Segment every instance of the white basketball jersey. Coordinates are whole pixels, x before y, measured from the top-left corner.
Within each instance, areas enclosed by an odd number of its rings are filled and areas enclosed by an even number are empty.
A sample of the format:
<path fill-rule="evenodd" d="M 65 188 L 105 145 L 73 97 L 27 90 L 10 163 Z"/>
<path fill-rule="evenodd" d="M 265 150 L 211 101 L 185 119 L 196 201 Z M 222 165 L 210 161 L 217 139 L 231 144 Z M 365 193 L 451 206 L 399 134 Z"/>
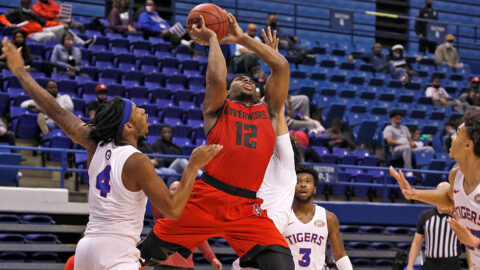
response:
<path fill-rule="evenodd" d="M 137 149 L 130 145 L 122 146 L 117 146 L 112 143 L 109 143 L 103 146 L 98 145 L 92 159 L 88 170 L 89 178 L 89 210 L 90 214 L 85 235 L 108 235 L 121 236 L 133 238 L 136 242 L 140 241 L 140 235 L 143 228 L 143 224 L 147 198 L 143 191 L 131 192 L 124 187 L 122 180 L 122 173 L 123 167 L 127 159 L 134 153 L 140 153 Z"/>
<path fill-rule="evenodd" d="M 289 218 L 293 201 L 297 179 L 295 169 L 293 149 L 291 143 L 290 138 L 288 133 L 283 135 L 277 136 L 273 155 L 272 156 L 267 167 L 262 184 L 257 193 L 257 197 L 263 199 L 263 202 L 260 208 L 267 210 L 268 217 L 273 221 L 280 233 L 282 233 L 285 228 Z"/>
<path fill-rule="evenodd" d="M 324 208 L 317 205 L 315 205 L 315 214 L 311 221 L 305 224 L 298 219 L 292 209 L 289 221 L 286 230 L 282 233 L 291 250 L 295 265 L 295 269 L 323 270 L 325 262 L 325 253 L 328 236 L 328 230 L 327 225 L 326 212 Z"/>
<path fill-rule="evenodd" d="M 462 172 L 458 168 L 455 178 L 453 193 L 454 202 L 455 206 L 455 210 L 459 218 L 459 222 L 463 225 L 467 227 L 472 233 L 478 237 L 480 237 L 480 185 L 477 186 L 473 192 L 467 196 L 464 190 L 464 176 Z M 476 247 L 468 247 L 470 251 L 472 261 L 475 266 L 474 269 L 480 268 L 480 250 Z"/>

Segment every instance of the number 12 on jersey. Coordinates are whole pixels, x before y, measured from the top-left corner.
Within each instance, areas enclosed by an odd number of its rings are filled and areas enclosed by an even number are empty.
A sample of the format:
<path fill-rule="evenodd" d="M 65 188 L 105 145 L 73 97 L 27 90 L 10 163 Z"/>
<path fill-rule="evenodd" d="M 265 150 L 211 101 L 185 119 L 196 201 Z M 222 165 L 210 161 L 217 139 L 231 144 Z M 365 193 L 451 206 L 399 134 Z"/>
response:
<path fill-rule="evenodd" d="M 243 145 L 250 148 L 256 149 L 256 142 L 250 139 L 253 139 L 257 137 L 257 126 L 255 125 L 249 124 L 245 124 L 241 122 L 237 121 L 236 124 L 236 145 L 242 145 L 242 138 L 243 140 Z M 245 133 L 243 132 L 246 131 Z"/>
<path fill-rule="evenodd" d="M 299 250 L 299 254 L 303 254 L 303 255 L 302 259 L 298 261 L 299 265 L 303 267 L 308 267 L 310 264 L 310 260 L 311 248 L 300 248 Z"/>
<path fill-rule="evenodd" d="M 111 167 L 110 165 L 107 165 L 104 170 L 97 175 L 96 182 L 96 187 L 99 191 L 100 189 L 100 196 L 104 197 L 106 198 L 108 193 L 110 192 L 111 187 L 109 183 L 110 179 L 110 175 Z"/>

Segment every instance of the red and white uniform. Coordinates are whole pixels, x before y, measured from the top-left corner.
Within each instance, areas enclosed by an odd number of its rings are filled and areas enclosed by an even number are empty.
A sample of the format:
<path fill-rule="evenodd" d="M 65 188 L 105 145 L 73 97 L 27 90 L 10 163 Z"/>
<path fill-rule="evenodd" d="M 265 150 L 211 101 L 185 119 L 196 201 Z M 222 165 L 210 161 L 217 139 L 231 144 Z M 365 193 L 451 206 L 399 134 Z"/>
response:
<path fill-rule="evenodd" d="M 463 225 L 467 227 L 472 233 L 478 237 L 480 237 L 480 185 L 476 187 L 474 191 L 467 195 L 464 190 L 464 184 L 465 179 L 463 174 L 458 168 L 455 178 L 453 193 L 454 202 L 455 206 L 455 210 L 459 218 L 459 222 Z M 473 269 L 480 269 L 480 247 L 473 247 L 467 246 L 470 252 L 472 262 L 474 266 Z"/>
<path fill-rule="evenodd" d="M 158 220 L 154 228 L 154 232 L 161 240 L 179 245 L 193 252 L 196 247 L 207 238 L 220 236 L 226 239 L 243 262 L 250 262 L 261 250 L 273 248 L 278 251 L 278 246 L 284 247 L 281 252 L 289 252 L 287 244 L 272 222 L 260 207 L 263 201 L 254 197 L 243 196 L 217 188 L 203 180 L 196 180 L 192 193 L 180 219 L 175 221 L 167 219 Z M 268 163 L 274 151 L 275 137 L 267 107 L 262 103 L 251 106 L 246 106 L 227 99 L 220 113 L 216 123 L 207 136 L 209 143 L 223 145 L 222 151 L 205 166 L 205 172 L 216 179 L 220 185 L 234 190 L 257 191 L 262 183 Z"/>

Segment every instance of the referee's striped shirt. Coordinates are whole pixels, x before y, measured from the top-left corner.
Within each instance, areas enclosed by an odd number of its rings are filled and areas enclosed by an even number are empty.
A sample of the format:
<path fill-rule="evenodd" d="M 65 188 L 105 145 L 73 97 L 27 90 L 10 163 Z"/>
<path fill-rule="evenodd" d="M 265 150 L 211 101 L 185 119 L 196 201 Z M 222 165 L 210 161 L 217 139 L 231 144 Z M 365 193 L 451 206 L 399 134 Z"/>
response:
<path fill-rule="evenodd" d="M 457 237 L 446 221 L 452 218 L 446 214 L 440 214 L 436 208 L 432 208 L 424 211 L 419 215 L 416 232 L 425 236 L 425 256 L 429 258 L 450 258 L 459 256 L 459 243 Z"/>

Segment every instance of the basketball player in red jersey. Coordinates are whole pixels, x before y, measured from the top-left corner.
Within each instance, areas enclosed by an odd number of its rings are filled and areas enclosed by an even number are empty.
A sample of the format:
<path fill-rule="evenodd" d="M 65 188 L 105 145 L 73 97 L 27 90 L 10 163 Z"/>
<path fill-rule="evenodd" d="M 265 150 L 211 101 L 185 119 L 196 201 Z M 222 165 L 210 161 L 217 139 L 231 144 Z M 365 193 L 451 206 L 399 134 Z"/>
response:
<path fill-rule="evenodd" d="M 209 143 L 222 144 L 224 149 L 205 166 L 205 172 L 200 179 L 195 182 L 192 194 L 179 220 L 164 219 L 157 221 L 153 231 L 139 246 L 141 253 L 141 262 L 145 265 L 164 260 L 173 252 L 177 252 L 186 258 L 203 241 L 207 238 L 220 236 L 226 239 L 240 258 L 240 266 L 245 267 L 255 267 L 261 269 L 289 270 L 294 268 L 292 256 L 287 244 L 272 222 L 260 207 L 263 200 L 256 198 L 256 192 L 260 187 L 268 164 L 273 152 L 279 117 L 287 97 L 290 73 L 288 61 L 274 49 L 244 34 L 232 14 L 228 14 L 229 31 L 221 43 L 236 43 L 242 45 L 260 57 L 272 70 L 265 87 L 265 100 L 261 101 L 256 94 L 256 86 L 250 77 L 242 75 L 234 77 L 227 88 L 227 67 L 215 33 L 204 27 L 203 16 L 201 20 L 201 26 L 193 25 L 190 35 L 195 42 L 210 46 L 206 79 L 206 96 L 203 104 L 204 126 Z"/>

